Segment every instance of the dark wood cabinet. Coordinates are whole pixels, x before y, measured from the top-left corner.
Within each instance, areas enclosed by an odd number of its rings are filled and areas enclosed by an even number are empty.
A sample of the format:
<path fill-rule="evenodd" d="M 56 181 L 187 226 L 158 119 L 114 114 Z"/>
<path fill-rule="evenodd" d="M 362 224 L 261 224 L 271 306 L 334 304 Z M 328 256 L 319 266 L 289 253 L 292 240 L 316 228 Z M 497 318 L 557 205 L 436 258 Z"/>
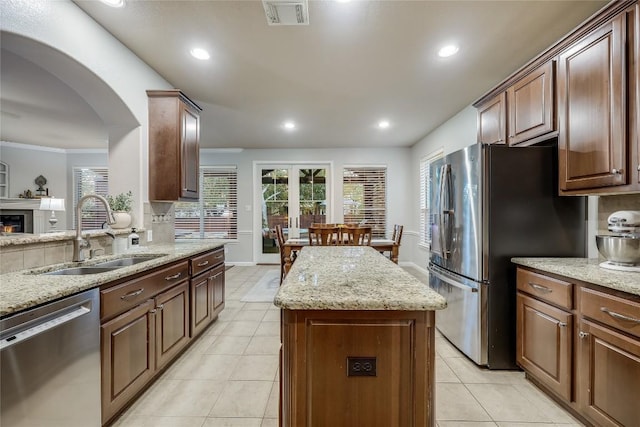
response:
<path fill-rule="evenodd" d="M 181 351 L 187 344 L 190 338 L 189 331 L 189 283 L 186 279 L 182 283 L 159 295 L 155 298 L 156 330 L 155 339 L 156 349 L 155 353 L 156 359 L 156 369 L 161 369 Z"/>
<path fill-rule="evenodd" d="M 578 327 L 577 362 L 576 370 L 577 378 L 577 401 L 580 409 L 598 426 L 623 426 L 640 425 L 640 406 L 637 401 L 640 394 L 640 297 L 633 300 L 587 288 L 580 288 L 577 296 L 581 317 Z"/>
<path fill-rule="evenodd" d="M 225 281 L 224 250 L 221 248 L 216 250 L 192 259 L 191 260 L 191 269 L 193 277 L 191 281 L 191 336 L 193 337 L 197 335 L 208 326 L 211 322 L 215 320 L 224 307 Z"/>
<path fill-rule="evenodd" d="M 532 139 L 549 133 L 556 130 L 555 121 L 555 61 L 549 61 L 508 88 L 506 99 L 508 114 L 508 146 L 517 145 Z"/>
<path fill-rule="evenodd" d="M 286 310 L 282 311 L 281 383 L 281 426 L 430 426 L 435 425 L 433 378 L 435 319 L 434 312 L 374 311 Z"/>
<path fill-rule="evenodd" d="M 636 4 L 633 10 L 633 49 L 633 57 L 631 62 L 631 75 L 635 77 L 630 80 L 630 93 L 635 95 L 635 103 L 632 104 L 632 120 L 635 124 L 633 135 L 635 138 L 635 163 L 631 165 L 635 170 L 636 183 L 640 185 L 640 4 Z"/>
<path fill-rule="evenodd" d="M 574 283 L 519 267 L 517 271 L 517 360 L 530 379 L 547 392 L 588 425 L 601 426 L 623 426 L 640 425 L 640 408 L 637 397 L 640 393 L 640 297 L 582 282 Z"/>
<path fill-rule="evenodd" d="M 155 371 L 154 347 L 155 337 L 155 315 L 153 311 L 155 304 L 154 300 L 149 300 L 101 325 L 102 357 L 102 423 L 105 424 L 110 419 L 134 397 L 151 379 Z"/>
<path fill-rule="evenodd" d="M 517 339 L 516 359 L 518 364 L 525 370 L 535 376 L 538 381 L 542 382 L 550 389 L 566 400 L 571 400 L 572 384 L 571 378 L 572 342 L 573 315 L 569 312 L 557 308 L 528 296 L 521 292 L 517 293 Z"/>
<path fill-rule="evenodd" d="M 559 55 L 558 64 L 559 184 L 561 190 L 580 190 L 623 185 L 628 183 L 627 157 L 628 153 L 626 125 L 627 121 L 626 47 L 627 13 L 622 13 L 588 34 Z"/>
<path fill-rule="evenodd" d="M 201 108 L 179 90 L 171 90 L 153 91 L 147 91 L 149 107 L 149 201 L 164 201 L 197 200 L 199 192 L 199 160 L 200 114 Z"/>
<path fill-rule="evenodd" d="M 506 94 L 502 93 L 478 106 L 478 133 L 477 135 L 478 143 L 485 144 L 506 144 L 506 135 L 507 129 L 506 116 Z"/>

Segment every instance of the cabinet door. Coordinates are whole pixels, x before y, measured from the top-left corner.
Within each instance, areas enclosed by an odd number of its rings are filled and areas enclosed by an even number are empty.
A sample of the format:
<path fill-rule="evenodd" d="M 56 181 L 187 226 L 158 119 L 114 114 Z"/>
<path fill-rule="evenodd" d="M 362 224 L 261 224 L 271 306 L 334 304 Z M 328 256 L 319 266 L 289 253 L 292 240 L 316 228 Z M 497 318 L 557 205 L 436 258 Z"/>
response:
<path fill-rule="evenodd" d="M 209 279 L 209 275 L 206 273 L 191 280 L 191 336 L 193 337 L 199 334 L 211 321 L 213 317 L 213 293 L 214 295 L 213 282 Z"/>
<path fill-rule="evenodd" d="M 189 342 L 189 283 L 185 281 L 180 284 L 161 294 L 156 297 L 156 361 L 157 369 L 161 368 L 168 362 L 174 358 L 177 354 Z"/>
<path fill-rule="evenodd" d="M 507 90 L 508 124 L 509 133 L 508 144 L 515 145 L 530 139 L 554 131 L 555 127 L 554 91 L 555 87 L 554 81 L 555 61 L 550 61 L 516 83 Z"/>
<path fill-rule="evenodd" d="M 154 363 L 155 317 L 152 312 L 154 307 L 154 300 L 150 300 L 126 312 L 101 326 L 102 382 L 102 418 L 103 424 L 107 421 L 135 395 L 153 376 L 155 369 Z"/>
<path fill-rule="evenodd" d="M 636 127 L 636 173 L 635 175 L 638 183 L 640 183 L 640 4 L 636 4 L 633 15 L 634 17 L 634 38 L 633 36 L 634 44 L 634 69 L 633 67 L 635 78 L 631 81 L 635 87 L 635 113 L 634 115 Z"/>
<path fill-rule="evenodd" d="M 484 144 L 506 144 L 506 94 L 502 93 L 478 108 L 478 142 Z"/>
<path fill-rule="evenodd" d="M 581 411 L 599 426 L 640 426 L 640 408 L 638 396 L 640 396 L 640 341 L 617 332 L 613 329 L 607 328 L 582 319 L 579 326 L 578 353 L 578 364 L 576 372 L 578 382 L 577 399 Z"/>
<path fill-rule="evenodd" d="M 190 109 L 185 104 L 181 104 L 181 198 L 198 199 L 199 185 L 199 137 L 200 127 L 199 115 Z"/>
<path fill-rule="evenodd" d="M 517 341 L 516 358 L 517 362 L 523 369 L 561 397 L 569 401 L 571 400 L 571 384 L 572 333 L 573 315 L 518 292 L 517 297 Z"/>
<path fill-rule="evenodd" d="M 213 285 L 213 316 L 214 318 L 221 312 L 224 307 L 225 303 L 225 269 L 224 265 L 221 265 L 212 270 L 211 281 Z"/>
<path fill-rule="evenodd" d="M 559 56 L 558 72 L 559 168 L 559 182 L 561 190 L 576 190 L 627 184 L 628 172 L 626 168 L 627 160 L 626 119 L 625 42 L 626 15 L 622 14 L 585 37 Z"/>

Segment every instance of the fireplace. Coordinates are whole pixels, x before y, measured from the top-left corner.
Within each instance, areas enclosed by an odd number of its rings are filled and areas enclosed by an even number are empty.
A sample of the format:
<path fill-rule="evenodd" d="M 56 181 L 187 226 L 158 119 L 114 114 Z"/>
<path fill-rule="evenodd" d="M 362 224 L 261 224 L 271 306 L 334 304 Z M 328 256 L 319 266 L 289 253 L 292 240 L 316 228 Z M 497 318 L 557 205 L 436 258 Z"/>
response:
<path fill-rule="evenodd" d="M 13 233 L 33 233 L 33 210 L 2 209 L 0 212 L 0 222 L 2 225 L 0 229 L 4 234 Z"/>

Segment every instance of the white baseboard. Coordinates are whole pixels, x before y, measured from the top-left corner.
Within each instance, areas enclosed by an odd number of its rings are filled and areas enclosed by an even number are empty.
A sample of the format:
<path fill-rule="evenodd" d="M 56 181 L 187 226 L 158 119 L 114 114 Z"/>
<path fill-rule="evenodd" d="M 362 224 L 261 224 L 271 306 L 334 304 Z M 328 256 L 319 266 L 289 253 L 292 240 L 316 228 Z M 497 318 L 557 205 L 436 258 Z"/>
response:
<path fill-rule="evenodd" d="M 225 265 L 242 266 L 254 266 L 257 264 L 254 262 L 229 262 L 225 261 Z"/>
<path fill-rule="evenodd" d="M 411 267 L 419 271 L 423 274 L 428 276 L 429 275 L 429 271 L 425 268 L 422 267 L 418 265 L 413 262 L 409 262 L 405 261 L 406 262 L 399 262 L 399 264 L 400 266 Z"/>

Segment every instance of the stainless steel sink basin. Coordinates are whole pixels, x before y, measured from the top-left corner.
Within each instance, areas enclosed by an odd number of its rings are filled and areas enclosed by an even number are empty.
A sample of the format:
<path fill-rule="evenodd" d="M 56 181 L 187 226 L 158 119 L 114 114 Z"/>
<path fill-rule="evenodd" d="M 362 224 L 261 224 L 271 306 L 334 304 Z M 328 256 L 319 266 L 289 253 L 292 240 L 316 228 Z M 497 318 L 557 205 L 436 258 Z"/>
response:
<path fill-rule="evenodd" d="M 154 259 L 159 257 L 163 255 L 142 255 L 140 256 L 135 256 L 123 258 L 115 259 L 117 260 L 108 261 L 96 264 L 93 266 L 100 267 L 122 267 L 131 266 L 136 264 Z"/>
<path fill-rule="evenodd" d="M 52 271 L 51 272 L 43 273 L 45 275 L 83 275 L 103 273 L 105 272 L 112 271 L 120 267 L 109 267 L 103 266 L 99 267 L 95 266 L 87 266 L 85 267 L 75 267 Z"/>

